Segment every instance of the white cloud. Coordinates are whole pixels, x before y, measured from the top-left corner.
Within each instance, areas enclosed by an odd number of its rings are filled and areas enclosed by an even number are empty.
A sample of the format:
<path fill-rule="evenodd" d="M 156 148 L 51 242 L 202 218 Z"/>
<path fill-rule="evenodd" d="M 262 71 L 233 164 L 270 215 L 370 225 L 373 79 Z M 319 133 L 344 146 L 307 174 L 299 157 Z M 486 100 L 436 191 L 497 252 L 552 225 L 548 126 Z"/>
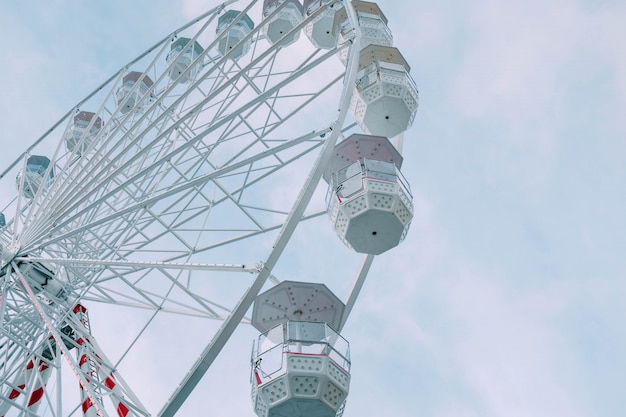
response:
<path fill-rule="evenodd" d="M 532 296 L 528 297 L 510 292 L 501 286 L 475 273 L 462 272 L 460 277 L 450 289 L 446 304 L 451 314 L 460 324 L 461 330 L 452 351 L 463 378 L 485 408 L 485 415 L 502 416 L 548 416 L 555 415 L 584 416 L 589 409 L 588 398 L 571 395 L 580 383 L 567 343 L 553 323 L 554 303 L 561 305 L 563 300 Z"/>

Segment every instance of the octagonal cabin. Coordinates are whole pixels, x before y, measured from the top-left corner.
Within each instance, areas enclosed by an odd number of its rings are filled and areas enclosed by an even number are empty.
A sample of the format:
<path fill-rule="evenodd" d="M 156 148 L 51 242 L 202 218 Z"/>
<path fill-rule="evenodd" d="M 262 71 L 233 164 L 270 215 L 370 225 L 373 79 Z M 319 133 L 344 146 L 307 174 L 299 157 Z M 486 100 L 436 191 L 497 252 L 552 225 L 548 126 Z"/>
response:
<path fill-rule="evenodd" d="M 410 67 L 397 48 L 371 45 L 361 51 L 355 91 L 352 97 L 350 111 L 362 129 L 367 133 L 380 136 L 393 137 L 405 131 L 412 125 L 418 106 L 418 90 L 410 74 Z"/>
<path fill-rule="evenodd" d="M 171 80 L 183 83 L 187 83 L 194 78 L 199 68 L 199 64 L 194 62 L 203 51 L 203 49 L 199 43 L 188 38 L 182 37 L 172 42 L 170 50 L 166 57 L 166 61 L 169 66 L 168 75 Z"/>
<path fill-rule="evenodd" d="M 285 281 L 257 297 L 253 309 L 252 324 L 262 333 L 253 348 L 251 382 L 253 403 L 256 414 L 260 417 L 334 417 L 341 414 L 349 389 L 350 373 L 349 344 L 335 329 L 340 327 L 345 306 L 325 285 L 319 284 Z"/>
<path fill-rule="evenodd" d="M 85 150 L 89 148 L 97 135 L 103 127 L 103 122 L 101 118 L 96 116 L 93 112 L 81 111 L 74 116 L 72 123 L 67 132 L 65 138 L 66 147 L 70 152 L 74 152 L 79 155 L 83 154 Z"/>
<path fill-rule="evenodd" d="M 393 46 L 393 37 L 388 25 L 388 20 L 378 5 L 374 2 L 360 1 L 356 0 L 351 2 L 355 9 L 361 31 L 360 44 L 361 50 L 370 45 Z M 352 34 L 352 28 L 349 22 L 345 9 L 341 9 L 335 16 L 335 20 L 334 25 L 338 33 L 338 39 L 339 43 L 344 43 Z M 340 59 L 345 65 L 348 51 L 347 48 L 342 48 L 338 54 Z"/>
<path fill-rule="evenodd" d="M 145 103 L 148 99 L 147 95 L 149 90 L 154 84 L 152 80 L 148 76 L 136 71 L 133 71 L 124 76 L 122 85 L 118 89 L 116 92 L 116 99 L 117 103 L 120 108 L 121 113 L 126 114 L 136 106 L 137 106 L 138 110 L 142 110 Z"/>
<path fill-rule="evenodd" d="M 336 20 L 336 16 L 340 11 L 344 9 L 343 3 L 339 1 L 329 0 L 304 0 L 303 7 L 307 17 L 314 14 L 316 15 L 304 28 L 305 33 L 315 47 L 322 49 L 332 49 L 337 45 L 339 32 L 335 25 Z"/>
<path fill-rule="evenodd" d="M 284 37 L 282 47 L 295 43 L 299 37 L 300 31 L 291 31 L 303 21 L 303 11 L 302 4 L 297 0 L 264 0 L 263 5 L 263 17 L 264 21 L 263 32 L 270 43 L 275 44 Z M 291 32 L 288 36 L 285 35 Z"/>
<path fill-rule="evenodd" d="M 354 134 L 336 145 L 333 157 L 324 174 L 324 179 L 330 184 L 327 196 L 327 209 L 332 227 L 345 244 L 360 253 L 380 254 L 396 246 L 404 239 L 413 216 L 412 196 L 408 184 L 400 172 L 403 158 L 386 137 Z"/>
<path fill-rule="evenodd" d="M 228 10 L 219 17 L 215 35 L 219 38 L 218 46 L 218 50 L 222 56 L 227 56 L 234 61 L 236 61 L 243 56 L 248 53 L 252 42 L 251 38 L 244 40 L 254 28 L 254 23 L 250 17 L 246 14 L 242 15 L 240 11 L 234 10 Z"/>
<path fill-rule="evenodd" d="M 32 155 L 27 160 L 25 170 L 19 172 L 16 179 L 18 189 L 24 197 L 31 199 L 43 188 L 47 188 L 50 184 L 54 176 L 53 169 L 50 165 L 50 160 L 45 156 Z"/>

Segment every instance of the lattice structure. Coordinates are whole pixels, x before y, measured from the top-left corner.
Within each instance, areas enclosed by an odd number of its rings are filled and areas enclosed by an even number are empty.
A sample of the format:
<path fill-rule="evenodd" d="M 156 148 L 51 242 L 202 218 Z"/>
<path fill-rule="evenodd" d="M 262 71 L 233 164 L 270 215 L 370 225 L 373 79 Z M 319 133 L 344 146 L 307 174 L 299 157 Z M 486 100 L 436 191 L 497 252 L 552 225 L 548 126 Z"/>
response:
<path fill-rule="evenodd" d="M 172 417 L 189 398 L 192 402 L 202 378 L 246 316 L 257 295 L 285 278 L 305 272 L 318 275 L 319 258 L 311 255 L 311 244 L 297 244 L 308 229 L 306 239 L 323 248 L 335 237 L 324 222 L 325 207 L 320 179 L 331 160 L 335 143 L 361 129 L 349 106 L 357 91 L 358 35 L 371 36 L 359 2 L 329 1 L 308 2 L 305 13 L 299 0 L 251 0 L 238 11 L 226 10 L 226 1 L 168 35 L 122 68 L 74 107 L 0 174 L 0 365 L 0 409 L 5 417 L 27 414 L 35 417 L 155 415 Z M 349 360 L 338 333 L 346 317 L 330 304 L 326 309 L 300 312 L 299 320 L 323 326 L 330 340 L 310 339 L 313 346 L 321 347 L 322 372 L 312 376 L 294 368 L 283 382 L 286 392 L 314 401 L 337 415 L 342 412 L 349 381 Z M 131 357 L 155 355 L 143 342 L 148 338 L 171 339 L 159 346 L 159 355 L 189 369 L 182 381 L 171 382 L 172 395 L 149 410 L 138 399 L 151 396 L 146 384 L 134 383 L 132 389 L 120 376 L 134 370 Z M 373 196 L 349 203 L 350 210 L 375 206 L 382 211 L 393 210 L 402 222 L 411 221 L 410 196 L 389 199 L 396 192 L 372 181 Z M 86 305 L 94 318 L 128 317 L 128 339 L 113 337 L 100 346 L 91 332 Z M 192 337 L 188 346 L 198 357 L 192 365 L 179 358 L 176 348 L 181 326 L 161 327 L 169 320 L 184 324 L 199 319 L 209 342 Z M 354 304 L 373 257 L 338 252 L 325 255 L 358 272 L 344 311 Z M 260 413 L 271 413 L 265 360 L 253 391 Z M 339 205 L 329 209 L 338 219 L 336 229 L 349 232 L 354 224 Z M 322 23 L 322 34 L 338 37 L 314 42 L 298 34 Z M 290 345 L 285 352 L 302 360 L 307 354 Z M 156 366 L 157 383 L 170 384 L 170 378 Z M 331 282 L 346 277 L 318 277 Z M 196 394 L 194 400 L 202 402 L 205 396 Z M 384 94 L 396 94 L 387 86 Z M 307 325 L 299 330 L 318 329 Z"/>

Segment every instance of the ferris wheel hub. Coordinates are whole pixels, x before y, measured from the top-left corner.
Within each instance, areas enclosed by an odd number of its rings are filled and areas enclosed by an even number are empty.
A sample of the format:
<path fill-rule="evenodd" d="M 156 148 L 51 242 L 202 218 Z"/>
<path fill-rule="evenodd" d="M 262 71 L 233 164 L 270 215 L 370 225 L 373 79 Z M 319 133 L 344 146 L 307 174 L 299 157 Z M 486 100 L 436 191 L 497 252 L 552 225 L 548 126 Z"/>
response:
<path fill-rule="evenodd" d="M 0 244 L 0 268 L 3 270 L 5 266 L 9 264 L 15 257 L 17 252 L 16 248 Z"/>

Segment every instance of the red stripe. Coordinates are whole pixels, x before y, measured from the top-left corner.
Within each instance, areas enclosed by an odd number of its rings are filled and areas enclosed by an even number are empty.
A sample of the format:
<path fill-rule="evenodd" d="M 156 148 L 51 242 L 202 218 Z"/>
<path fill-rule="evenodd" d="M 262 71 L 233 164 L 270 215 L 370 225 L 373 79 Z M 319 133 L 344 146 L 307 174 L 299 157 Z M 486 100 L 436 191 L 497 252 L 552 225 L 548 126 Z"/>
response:
<path fill-rule="evenodd" d="M 105 385 L 109 390 L 113 390 L 116 385 L 116 384 L 113 379 L 113 377 L 112 375 L 105 380 Z"/>
<path fill-rule="evenodd" d="M 90 398 L 87 398 L 82 404 L 82 410 L 84 414 L 90 409 L 93 404 Z"/>
<path fill-rule="evenodd" d="M 32 369 L 34 367 L 34 363 L 33 363 L 32 359 L 27 363 L 26 368 L 27 370 Z"/>
<path fill-rule="evenodd" d="M 44 391 L 44 389 L 45 388 L 41 387 L 39 388 L 33 392 L 29 400 L 27 407 L 31 407 L 31 406 L 39 401 L 43 397 Z"/>
<path fill-rule="evenodd" d="M 9 400 L 10 398 L 11 400 L 16 398 L 20 395 L 20 391 L 13 389 L 9 396 Z M 23 384 L 18 386 L 19 389 L 22 390 L 25 388 L 25 384 Z"/>
<path fill-rule="evenodd" d="M 86 308 L 80 304 L 78 304 L 74 307 L 73 312 L 76 313 L 80 313 L 78 312 L 84 313 L 86 312 Z"/>
<path fill-rule="evenodd" d="M 121 402 L 120 402 L 117 408 L 117 412 L 119 417 L 124 417 L 128 415 L 129 409 Z"/>

